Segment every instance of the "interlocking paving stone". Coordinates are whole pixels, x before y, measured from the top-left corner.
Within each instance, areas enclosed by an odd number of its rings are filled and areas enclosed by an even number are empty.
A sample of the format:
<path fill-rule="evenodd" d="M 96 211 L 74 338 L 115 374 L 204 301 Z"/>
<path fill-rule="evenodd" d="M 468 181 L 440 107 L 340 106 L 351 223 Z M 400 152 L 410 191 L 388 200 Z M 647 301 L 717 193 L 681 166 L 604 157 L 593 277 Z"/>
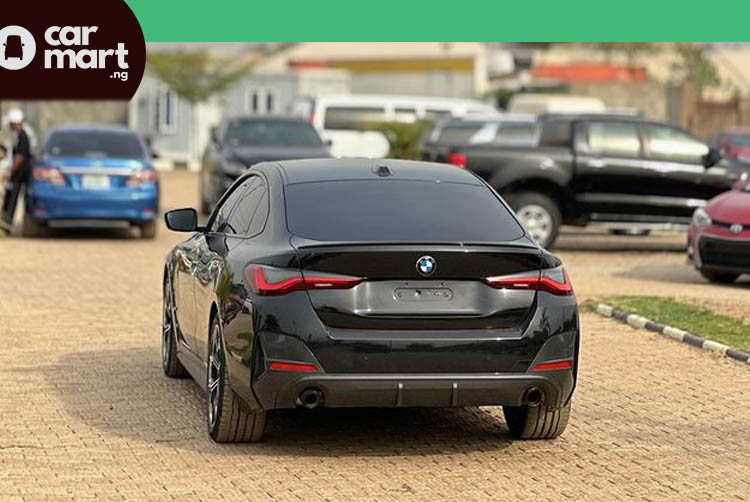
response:
<path fill-rule="evenodd" d="M 569 500 L 746 500 L 750 491 L 750 374 L 747 365 L 671 342 L 651 333 L 634 335 L 631 327 L 591 314 L 582 314 L 583 338 L 579 381 L 570 426 L 561 439 L 550 442 L 511 442 L 499 408 L 286 411 L 272 413 L 265 443 L 249 445 L 214 445 L 205 431 L 203 395 L 191 380 L 169 380 L 161 373 L 159 352 L 160 286 L 164 254 L 181 236 L 162 231 L 155 242 L 141 241 L 116 232 L 67 232 L 54 239 L 0 240 L 0 378 L 5 387 L 0 404 L 0 501 L 78 500 L 306 500 Z M 164 176 L 165 208 L 191 204 L 197 189 L 194 177 L 182 172 Z"/>

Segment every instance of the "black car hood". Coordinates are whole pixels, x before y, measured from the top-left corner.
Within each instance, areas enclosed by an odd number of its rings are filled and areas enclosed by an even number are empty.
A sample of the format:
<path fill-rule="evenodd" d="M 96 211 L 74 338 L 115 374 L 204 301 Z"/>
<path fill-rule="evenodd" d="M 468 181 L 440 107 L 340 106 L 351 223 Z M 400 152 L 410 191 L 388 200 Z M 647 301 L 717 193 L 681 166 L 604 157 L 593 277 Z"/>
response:
<path fill-rule="evenodd" d="M 323 144 L 319 147 L 286 147 L 282 146 L 262 147 L 246 147 L 234 148 L 227 151 L 226 156 L 229 160 L 243 164 L 248 167 L 257 163 L 267 161 L 277 161 L 310 158 L 330 158 L 331 156 L 327 148 Z"/>

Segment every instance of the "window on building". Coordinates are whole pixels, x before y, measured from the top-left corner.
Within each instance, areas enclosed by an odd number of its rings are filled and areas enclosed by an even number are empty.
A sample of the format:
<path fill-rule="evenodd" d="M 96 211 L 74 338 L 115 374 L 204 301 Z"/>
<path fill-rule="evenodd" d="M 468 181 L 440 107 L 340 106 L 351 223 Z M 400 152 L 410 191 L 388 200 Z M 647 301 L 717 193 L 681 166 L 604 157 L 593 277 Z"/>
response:
<path fill-rule="evenodd" d="M 156 115 L 155 119 L 158 132 L 162 134 L 174 134 L 177 128 L 178 98 L 176 93 L 167 87 L 163 87 L 157 90 L 156 97 L 156 108 L 155 106 Z"/>
<path fill-rule="evenodd" d="M 275 89 L 269 88 L 251 88 L 247 90 L 246 99 L 246 112 L 250 114 L 259 114 L 261 115 L 278 113 L 279 107 L 279 98 L 278 93 Z"/>

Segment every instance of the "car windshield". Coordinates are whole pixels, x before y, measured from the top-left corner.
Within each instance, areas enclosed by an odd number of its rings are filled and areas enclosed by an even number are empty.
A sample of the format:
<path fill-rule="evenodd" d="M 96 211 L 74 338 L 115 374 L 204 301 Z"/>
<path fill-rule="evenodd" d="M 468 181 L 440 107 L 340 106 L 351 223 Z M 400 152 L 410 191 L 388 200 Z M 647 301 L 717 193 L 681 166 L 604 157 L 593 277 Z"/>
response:
<path fill-rule="evenodd" d="M 265 121 L 257 120 L 231 121 L 226 132 L 226 142 L 233 146 L 265 146 L 318 147 L 323 144 L 313 126 L 305 122 L 274 120 Z"/>
<path fill-rule="evenodd" d="M 377 242 L 453 242 L 474 243 L 505 242 L 517 239 L 523 235 L 523 230 L 508 210 L 488 188 L 480 184 L 408 180 L 387 180 L 377 179 L 302 183 L 286 185 L 285 192 L 289 230 L 295 235 L 319 241 Z"/>
<path fill-rule="evenodd" d="M 52 133 L 44 149 L 46 154 L 59 157 L 112 158 L 135 159 L 142 159 L 146 156 L 143 145 L 135 134 L 126 132 L 76 131 L 60 131 Z"/>
<path fill-rule="evenodd" d="M 750 146 L 750 134 L 746 135 L 734 135 L 730 136 L 730 142 L 735 145 L 740 146 Z"/>

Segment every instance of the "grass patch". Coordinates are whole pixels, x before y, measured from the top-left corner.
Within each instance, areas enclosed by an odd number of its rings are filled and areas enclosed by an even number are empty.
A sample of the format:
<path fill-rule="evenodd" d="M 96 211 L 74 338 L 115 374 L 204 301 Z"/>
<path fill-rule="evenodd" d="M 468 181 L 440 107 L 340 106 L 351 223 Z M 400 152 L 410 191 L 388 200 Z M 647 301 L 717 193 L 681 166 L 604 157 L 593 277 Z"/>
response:
<path fill-rule="evenodd" d="M 728 315 L 718 314 L 706 309 L 688 303 L 680 302 L 668 297 L 640 296 L 615 296 L 603 298 L 599 301 L 587 301 L 582 305 L 585 310 L 595 309 L 597 303 L 606 303 L 617 309 L 642 316 L 654 321 L 681 329 L 702 337 L 722 343 L 734 348 L 750 352 L 750 325 L 744 323 L 739 319 Z"/>

